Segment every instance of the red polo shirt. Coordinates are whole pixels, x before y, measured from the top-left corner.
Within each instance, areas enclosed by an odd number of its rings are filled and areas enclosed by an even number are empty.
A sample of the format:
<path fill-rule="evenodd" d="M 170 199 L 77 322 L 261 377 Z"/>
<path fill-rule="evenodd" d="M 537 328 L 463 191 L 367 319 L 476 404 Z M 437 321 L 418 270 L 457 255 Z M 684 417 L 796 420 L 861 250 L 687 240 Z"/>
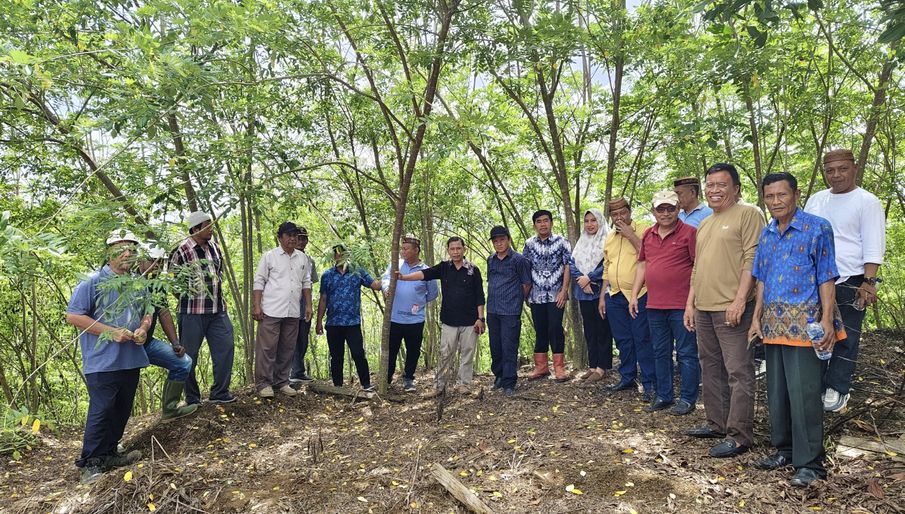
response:
<path fill-rule="evenodd" d="M 691 275 L 695 257 L 696 229 L 678 219 L 675 229 L 662 239 L 658 232 L 658 224 L 650 228 L 643 235 L 638 260 L 646 262 L 645 280 L 648 290 L 647 308 L 660 309 L 684 309 L 690 289 Z"/>

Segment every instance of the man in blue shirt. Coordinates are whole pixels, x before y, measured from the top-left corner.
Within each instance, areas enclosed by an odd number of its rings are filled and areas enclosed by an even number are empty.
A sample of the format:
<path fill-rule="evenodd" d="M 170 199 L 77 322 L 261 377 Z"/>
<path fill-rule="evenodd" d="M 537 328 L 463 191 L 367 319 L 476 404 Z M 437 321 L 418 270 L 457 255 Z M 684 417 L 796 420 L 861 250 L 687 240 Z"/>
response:
<path fill-rule="evenodd" d="M 149 359 L 142 345 L 151 325 L 151 315 L 145 313 L 143 297 L 134 293 L 120 291 L 104 283 L 130 271 L 138 240 L 131 232 L 121 230 L 113 233 L 107 240 L 108 263 L 100 270 L 90 275 L 76 286 L 67 308 L 66 322 L 78 328 L 83 369 L 89 396 L 89 404 L 81 454 L 75 465 L 81 469 L 82 483 L 94 482 L 103 473 L 115 467 L 129 465 L 142 457 L 138 450 L 122 456 L 116 450 L 130 416 L 141 368 L 149 366 Z"/>
<path fill-rule="evenodd" d="M 368 287 L 374 290 L 381 290 L 381 281 L 372 278 L 363 268 L 349 271 L 346 259 L 347 249 L 340 244 L 333 248 L 336 265 L 322 273 L 316 328 L 316 333 L 320 335 L 324 334 L 323 317 L 327 314 L 326 332 L 330 357 L 330 370 L 333 384 L 338 387 L 343 385 L 344 344 L 348 344 L 351 356 L 356 367 L 361 386 L 365 391 L 374 391 L 371 384 L 368 362 L 366 357 L 361 329 L 361 287 Z"/>
<path fill-rule="evenodd" d="M 398 281 L 396 286 L 389 338 L 389 366 L 387 382 L 391 383 L 402 342 L 405 341 L 406 351 L 403 380 L 404 392 L 416 392 L 414 381 L 415 373 L 420 356 L 427 303 L 436 299 L 439 294 L 436 282 L 414 281 Z M 399 265 L 399 273 L 403 275 L 421 271 L 429 267 L 420 260 L 420 240 L 411 235 L 406 235 L 403 239 L 401 247 L 401 261 Z M 388 294 L 390 279 L 390 267 L 382 277 L 381 283 L 384 294 Z"/>
<path fill-rule="evenodd" d="M 565 337 L 562 325 L 565 305 L 568 299 L 568 291 L 570 284 L 570 272 L 571 246 L 568 240 L 561 236 L 552 233 L 552 213 L 547 210 L 537 210 L 531 218 L 537 234 L 526 241 L 522 254 L 531 264 L 532 286 L 528 299 L 536 335 L 534 354 L 535 369 L 528 379 L 535 380 L 549 376 L 548 359 L 548 351 L 552 350 L 556 382 L 568 381 L 569 377 L 565 370 L 564 350 L 565 346 Z"/>
<path fill-rule="evenodd" d="M 517 252 L 511 249 L 511 238 L 508 228 L 501 226 L 494 226 L 490 234 L 495 253 L 488 257 L 487 273 L 488 277 L 487 316 L 491 356 L 491 369 L 496 378 L 493 389 L 502 389 L 507 396 L 513 395 L 517 380 L 517 359 L 521 328 L 521 320 L 522 306 L 532 287 L 531 268 L 530 262 Z"/>
<path fill-rule="evenodd" d="M 695 177 L 684 177 L 674 181 L 674 191 L 679 198 L 679 206 L 681 209 L 679 213 L 679 218 L 682 222 L 695 228 L 697 228 L 702 220 L 714 212 L 706 203 L 700 201 L 701 191 L 701 187 L 699 179 Z"/>
<path fill-rule="evenodd" d="M 774 455 L 760 460 L 754 465 L 761 469 L 772 470 L 791 465 L 797 470 L 790 483 L 795 486 L 806 486 L 827 475 L 823 463 L 823 406 L 821 401 L 822 383 L 826 362 L 818 358 L 806 330 L 809 318 L 819 319 L 825 335 L 815 344 L 822 350 L 831 351 L 836 340 L 845 338 L 835 300 L 835 281 L 838 276 L 835 260 L 833 229 L 829 221 L 801 210 L 796 206 L 800 196 L 795 177 L 788 173 L 772 173 L 763 178 L 762 194 L 773 220 L 761 233 L 751 274 L 757 279 L 756 304 L 748 338 L 761 337 L 765 343 L 767 370 L 767 391 L 771 428 L 771 442 L 777 451 Z"/>

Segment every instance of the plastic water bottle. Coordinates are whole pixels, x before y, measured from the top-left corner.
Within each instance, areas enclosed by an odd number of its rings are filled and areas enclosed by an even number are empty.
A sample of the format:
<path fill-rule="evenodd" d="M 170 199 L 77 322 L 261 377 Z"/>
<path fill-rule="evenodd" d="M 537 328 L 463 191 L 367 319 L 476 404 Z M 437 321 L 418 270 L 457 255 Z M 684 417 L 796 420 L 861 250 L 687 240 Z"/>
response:
<path fill-rule="evenodd" d="M 822 326 L 812 317 L 808 317 L 807 322 L 806 332 L 811 341 L 814 346 L 815 352 L 817 356 L 820 360 L 829 360 L 832 355 L 831 351 L 822 350 L 817 347 L 817 345 L 823 338 L 825 333 Z"/>

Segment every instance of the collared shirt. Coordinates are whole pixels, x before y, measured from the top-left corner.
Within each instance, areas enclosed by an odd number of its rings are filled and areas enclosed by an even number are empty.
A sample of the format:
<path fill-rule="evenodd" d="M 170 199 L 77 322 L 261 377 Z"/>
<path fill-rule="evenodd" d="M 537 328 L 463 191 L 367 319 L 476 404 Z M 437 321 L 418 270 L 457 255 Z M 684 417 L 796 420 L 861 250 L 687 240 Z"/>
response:
<path fill-rule="evenodd" d="M 559 235 L 553 235 L 543 240 L 537 236 L 533 236 L 526 241 L 522 254 L 531 264 L 532 287 L 528 299 L 531 304 L 551 303 L 556 301 L 556 297 L 562 288 L 565 267 L 569 265 L 571 257 L 571 246 L 567 239 Z"/>
<path fill-rule="evenodd" d="M 254 290 L 262 290 L 262 309 L 265 315 L 274 318 L 300 318 L 300 300 L 303 296 L 303 290 L 310 290 L 312 286 L 307 256 L 298 251 L 287 252 L 279 246 L 262 255 L 254 279 Z"/>
<path fill-rule="evenodd" d="M 827 219 L 833 227 L 836 255 L 836 262 L 840 277 L 839 282 L 844 281 L 851 277 L 864 274 L 864 263 L 883 264 L 886 242 L 885 228 L 886 224 L 885 215 L 882 204 L 876 196 L 857 186 L 853 191 L 847 193 L 833 194 L 830 189 L 817 192 L 809 198 L 804 211 Z"/>
<path fill-rule="evenodd" d="M 673 230 L 664 239 L 660 237 L 657 224 L 650 228 L 643 234 L 638 260 L 646 262 L 645 273 L 645 282 L 648 289 L 647 308 L 658 309 L 685 309 L 691 283 L 691 275 L 695 258 L 696 230 L 695 228 L 679 220 Z"/>
<path fill-rule="evenodd" d="M 310 276 L 312 284 L 312 290 L 313 288 L 313 284 L 319 282 L 319 276 L 317 272 L 316 264 L 314 260 L 311 256 L 306 253 L 302 252 L 307 260 L 310 267 Z M 304 295 L 301 296 L 300 303 L 300 318 L 303 318 L 304 316 L 306 304 Z"/>
<path fill-rule="evenodd" d="M 603 279 L 609 281 L 610 293 L 614 295 L 621 292 L 627 299 L 631 297 L 637 265 L 638 251 L 627 238 L 614 230 L 609 232 L 604 244 L 604 268 Z M 632 220 L 630 227 L 636 233 L 648 227 Z M 643 286 L 639 294 L 639 298 L 647 293 L 647 287 Z"/>
<path fill-rule="evenodd" d="M 835 260 L 833 230 L 830 221 L 797 209 L 785 231 L 781 233 L 775 219 L 762 231 L 754 261 L 753 276 L 763 284 L 763 303 L 762 328 L 765 343 L 798 346 L 811 346 L 805 330 L 808 317 L 819 318 L 821 313 L 819 291 L 820 284 L 835 280 L 838 276 Z M 841 323 L 837 325 L 837 333 L 841 327 Z"/>
<path fill-rule="evenodd" d="M 361 287 L 370 287 L 374 280 L 364 269 L 360 269 L 356 272 L 348 271 L 340 273 L 335 266 L 324 272 L 321 277 L 320 294 L 327 297 L 326 315 L 327 319 L 325 325 L 330 326 L 352 326 L 361 324 Z"/>
<path fill-rule="evenodd" d="M 522 311 L 522 304 L 525 298 L 523 287 L 532 285 L 531 264 L 524 256 L 510 248 L 503 259 L 499 259 L 495 253 L 488 257 L 487 310 L 488 314 L 507 315 L 520 315 Z"/>
<path fill-rule="evenodd" d="M 100 270 L 93 273 L 77 285 L 67 307 L 67 313 L 87 316 L 113 328 L 123 328 L 133 331 L 139 327 L 142 317 L 147 310 L 147 302 L 144 294 L 129 293 L 125 294 L 111 288 L 105 288 L 103 283 L 118 276 L 106 265 Z M 100 342 L 99 336 L 83 331 L 79 337 L 84 374 L 141 368 L 150 365 L 144 347 L 131 341 L 119 343 L 110 339 Z"/>
<path fill-rule="evenodd" d="M 424 280 L 440 280 L 442 295 L 440 315 L 440 320 L 444 325 L 455 327 L 472 326 L 477 320 L 478 316 L 477 307 L 485 304 L 485 298 L 480 270 L 471 263 L 463 264 L 458 270 L 452 261 L 444 261 L 432 267 L 423 270 Z"/>
<path fill-rule="evenodd" d="M 570 261 L 570 278 L 573 282 L 573 296 L 576 300 L 583 301 L 595 300 L 599 299 L 601 293 L 603 270 L 603 259 L 587 276 L 590 281 L 590 285 L 593 292 L 589 294 L 579 287 L 575 280 L 584 275 L 578 268 L 573 257 Z"/>
<path fill-rule="evenodd" d="M 400 324 L 415 324 L 425 322 L 426 304 L 436 299 L 440 293 L 436 283 L 421 281 L 397 281 L 393 306 L 391 321 Z M 420 261 L 414 265 L 410 265 L 404 260 L 399 261 L 399 274 L 407 274 L 428 269 L 427 265 Z M 388 291 L 390 280 L 390 266 L 381 279 L 382 291 Z"/>
<path fill-rule="evenodd" d="M 193 314 L 212 314 L 226 311 L 222 290 L 222 258 L 219 248 L 212 240 L 203 246 L 196 243 L 193 238 L 189 237 L 181 243 L 173 253 L 171 260 L 171 268 L 185 266 L 191 270 L 188 284 L 184 284 L 189 293 L 179 297 L 178 313 Z"/>
<path fill-rule="evenodd" d="M 713 213 L 713 210 L 706 203 L 700 202 L 690 213 L 686 213 L 684 209 L 679 211 L 679 219 L 685 223 L 692 226 L 693 228 L 697 228 L 700 224 L 702 220 Z"/>

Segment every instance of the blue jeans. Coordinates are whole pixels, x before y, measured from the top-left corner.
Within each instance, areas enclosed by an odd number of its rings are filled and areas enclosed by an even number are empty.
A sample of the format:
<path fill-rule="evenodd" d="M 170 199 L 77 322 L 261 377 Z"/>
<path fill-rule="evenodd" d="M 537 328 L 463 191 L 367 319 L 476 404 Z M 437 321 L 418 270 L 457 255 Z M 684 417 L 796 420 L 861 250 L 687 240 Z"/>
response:
<path fill-rule="evenodd" d="M 180 357 L 173 351 L 173 347 L 169 344 L 156 338 L 153 338 L 143 345 L 151 365 L 160 367 L 169 371 L 167 379 L 173 381 L 185 381 L 192 367 L 192 360 L 186 352 Z"/>
<path fill-rule="evenodd" d="M 656 377 L 646 305 L 647 301 L 646 294 L 638 300 L 638 314 L 634 319 L 630 316 L 628 308 L 629 301 L 621 292 L 614 295 L 606 295 L 606 315 L 619 352 L 621 383 L 633 382 L 637 375 L 637 368 L 640 367 L 641 381 L 645 392 L 654 391 Z"/>
<path fill-rule="evenodd" d="M 667 401 L 673 401 L 673 341 L 675 341 L 675 350 L 680 376 L 680 399 L 694 405 L 698 398 L 701 373 L 695 333 L 686 330 L 683 323 L 684 309 L 648 309 L 647 313 L 654 355 L 656 374 L 656 393 L 658 398 Z"/>
<path fill-rule="evenodd" d="M 500 386 L 504 388 L 514 388 L 517 381 L 517 362 L 521 328 L 521 315 L 511 315 L 487 314 L 490 350 L 491 354 L 491 367 L 494 374 L 500 381 Z"/>

